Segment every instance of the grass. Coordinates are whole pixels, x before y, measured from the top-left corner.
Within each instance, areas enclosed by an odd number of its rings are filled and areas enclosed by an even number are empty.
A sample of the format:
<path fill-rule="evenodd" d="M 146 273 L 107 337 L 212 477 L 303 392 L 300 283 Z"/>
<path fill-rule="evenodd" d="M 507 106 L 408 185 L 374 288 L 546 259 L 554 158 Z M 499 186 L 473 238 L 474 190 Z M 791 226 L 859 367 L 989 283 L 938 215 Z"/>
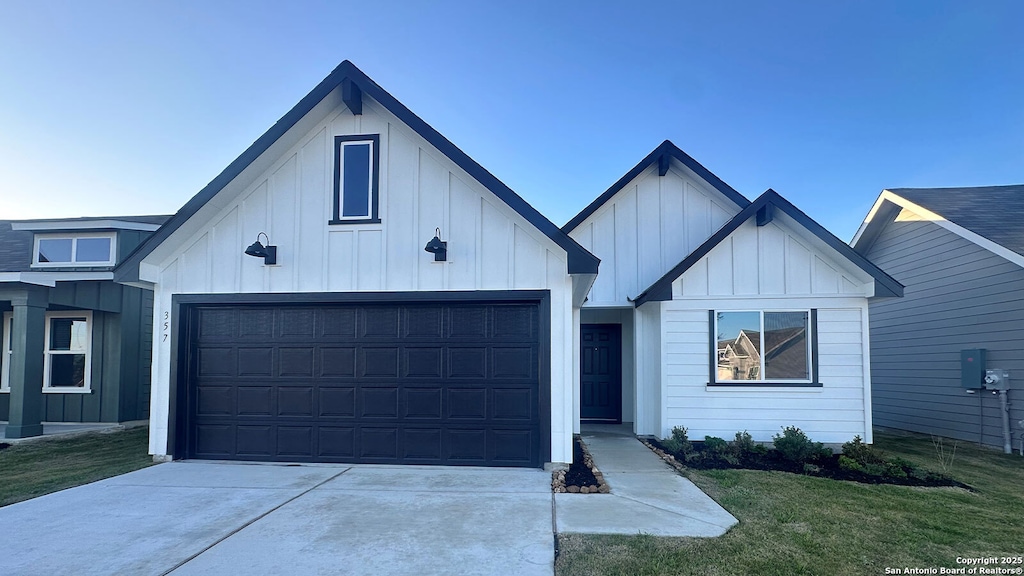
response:
<path fill-rule="evenodd" d="M 958 568 L 957 556 L 1020 556 L 1024 551 L 1024 459 L 961 443 L 949 471 L 955 478 L 976 488 L 976 493 L 958 488 L 923 488 L 888 485 L 870 485 L 776 472 L 744 470 L 687 470 L 688 477 L 741 521 L 723 537 L 708 539 L 637 536 L 559 535 L 558 576 L 611 574 L 646 575 L 668 574 L 733 575 L 883 575 L 886 568 Z M 926 435 L 878 434 L 875 445 L 890 454 L 934 470 L 939 468 L 935 447 Z"/>
<path fill-rule="evenodd" d="M 15 444 L 0 451 L 0 507 L 53 492 L 133 471 L 153 464 L 147 445 L 148 427 L 139 427 L 115 432 L 85 434 L 67 438 L 51 439 Z"/>

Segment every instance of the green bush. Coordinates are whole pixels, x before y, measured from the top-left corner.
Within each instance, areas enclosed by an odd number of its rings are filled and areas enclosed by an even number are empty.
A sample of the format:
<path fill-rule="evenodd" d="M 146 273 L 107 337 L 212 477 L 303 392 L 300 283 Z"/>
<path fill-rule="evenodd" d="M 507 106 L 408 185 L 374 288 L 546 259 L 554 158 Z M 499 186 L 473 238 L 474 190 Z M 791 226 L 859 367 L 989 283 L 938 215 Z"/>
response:
<path fill-rule="evenodd" d="M 803 431 L 794 426 L 783 428 L 782 434 L 776 434 L 773 438 L 773 443 L 775 447 L 784 458 L 795 463 L 805 463 L 822 458 L 827 452 L 830 456 L 831 452 L 820 443 L 812 442 Z"/>
<path fill-rule="evenodd" d="M 672 429 L 671 437 L 662 441 L 662 445 L 670 452 L 685 457 L 689 455 L 693 452 L 693 446 L 687 435 L 688 432 L 686 428 L 681 426 L 677 426 Z"/>
<path fill-rule="evenodd" d="M 840 468 L 844 470 L 853 471 L 864 472 L 864 467 L 858 461 L 848 456 L 844 455 L 840 455 L 838 462 Z"/>
<path fill-rule="evenodd" d="M 842 455 L 853 460 L 862 466 L 870 464 L 880 464 L 884 462 L 884 456 L 874 449 L 868 444 L 864 443 L 858 434 L 853 440 L 842 445 Z"/>
<path fill-rule="evenodd" d="M 752 436 L 746 431 L 735 433 L 735 438 L 732 444 L 732 447 L 735 454 L 740 457 L 753 454 L 762 454 L 767 451 L 765 447 L 753 441 Z"/>
<path fill-rule="evenodd" d="M 719 462 L 726 462 L 730 464 L 737 464 L 738 460 L 732 451 L 727 441 L 721 438 L 710 436 L 705 436 L 703 447 L 702 455 L 705 460 Z"/>

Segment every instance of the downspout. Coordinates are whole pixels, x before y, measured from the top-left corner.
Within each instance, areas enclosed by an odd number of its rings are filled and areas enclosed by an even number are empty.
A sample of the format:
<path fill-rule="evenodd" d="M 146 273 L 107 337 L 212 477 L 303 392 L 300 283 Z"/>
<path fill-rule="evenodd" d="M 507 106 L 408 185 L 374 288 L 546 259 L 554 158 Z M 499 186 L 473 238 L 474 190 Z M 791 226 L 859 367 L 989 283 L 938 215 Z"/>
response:
<path fill-rule="evenodd" d="M 1000 403 L 1002 422 L 1002 427 L 1004 443 L 1004 454 L 1012 454 L 1011 436 L 1009 420 L 1009 411 L 1008 390 L 1004 388 L 998 391 Z"/>

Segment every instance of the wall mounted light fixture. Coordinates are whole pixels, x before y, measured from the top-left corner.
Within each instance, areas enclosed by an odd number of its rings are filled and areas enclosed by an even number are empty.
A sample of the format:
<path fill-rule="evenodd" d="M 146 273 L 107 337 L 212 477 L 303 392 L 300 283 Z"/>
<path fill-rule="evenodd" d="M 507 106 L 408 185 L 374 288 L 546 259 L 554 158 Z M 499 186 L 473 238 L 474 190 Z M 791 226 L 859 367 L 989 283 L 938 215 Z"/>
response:
<path fill-rule="evenodd" d="M 428 242 L 424 248 L 426 252 L 434 254 L 434 262 L 442 262 L 446 261 L 447 249 L 447 242 L 439 240 L 440 232 L 439 228 L 436 228 L 436 235 Z"/>
<path fill-rule="evenodd" d="M 251 256 L 264 258 L 264 265 L 276 265 L 277 246 L 270 245 L 269 238 L 264 232 L 260 232 L 257 236 L 256 241 L 247 248 L 244 253 Z M 265 246 L 259 241 L 260 235 L 267 239 L 267 245 Z"/>

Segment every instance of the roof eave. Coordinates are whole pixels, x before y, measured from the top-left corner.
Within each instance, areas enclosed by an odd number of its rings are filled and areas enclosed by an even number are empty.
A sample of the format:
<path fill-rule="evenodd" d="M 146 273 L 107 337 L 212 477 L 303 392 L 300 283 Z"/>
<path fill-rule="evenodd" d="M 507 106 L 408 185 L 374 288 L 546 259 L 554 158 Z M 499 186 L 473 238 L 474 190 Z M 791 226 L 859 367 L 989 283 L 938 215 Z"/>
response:
<path fill-rule="evenodd" d="M 567 234 L 577 227 L 626 186 L 630 182 L 655 163 L 659 163 L 659 175 L 665 175 L 665 165 L 663 158 L 672 157 L 691 170 L 742 209 L 750 204 L 749 200 L 675 145 L 669 140 L 665 140 L 649 154 L 561 228 Z"/>
<path fill-rule="evenodd" d="M 597 274 L 600 260 L 580 245 L 508 187 L 401 103 L 346 59 L 204 188 L 192 198 L 173 216 L 132 252 L 114 271 L 119 282 L 139 282 L 138 264 L 149 254 L 278 140 L 347 78 L 429 142 L 563 249 L 567 255 L 567 270 L 569 274 Z"/>
<path fill-rule="evenodd" d="M 783 212 L 874 279 L 874 297 L 902 297 L 904 286 L 858 253 L 773 190 L 769 189 L 740 212 L 690 254 L 679 264 L 655 282 L 634 299 L 634 305 L 638 307 L 649 301 L 666 301 L 672 299 L 671 287 L 672 283 L 748 220 L 756 215 L 761 208 L 769 204 Z"/>

